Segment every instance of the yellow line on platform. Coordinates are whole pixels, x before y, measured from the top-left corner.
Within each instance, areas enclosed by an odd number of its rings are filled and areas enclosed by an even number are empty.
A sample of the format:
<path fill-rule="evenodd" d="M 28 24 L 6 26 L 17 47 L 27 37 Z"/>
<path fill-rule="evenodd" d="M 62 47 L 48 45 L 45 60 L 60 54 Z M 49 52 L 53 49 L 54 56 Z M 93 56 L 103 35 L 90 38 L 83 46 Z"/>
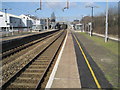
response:
<path fill-rule="evenodd" d="M 83 55 L 86 62 L 91 73 L 96 84 L 98 88 L 102 88 L 101 87 L 93 71 L 91 66 L 90 65 L 90 64 L 82 48 L 75 35 L 73 34 L 74 37 L 78 45 L 80 50 L 81 50 L 82 54 Z"/>

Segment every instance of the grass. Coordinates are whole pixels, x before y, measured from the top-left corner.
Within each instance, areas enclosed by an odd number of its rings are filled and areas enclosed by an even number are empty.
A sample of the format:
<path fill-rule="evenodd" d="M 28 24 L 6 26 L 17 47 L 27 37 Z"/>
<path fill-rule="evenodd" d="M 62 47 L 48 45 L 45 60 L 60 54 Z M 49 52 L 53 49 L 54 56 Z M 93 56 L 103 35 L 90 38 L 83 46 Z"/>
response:
<path fill-rule="evenodd" d="M 120 46 L 120 43 L 119 43 L 115 41 L 110 40 L 106 43 L 104 42 L 104 38 L 99 37 L 95 36 L 90 37 L 89 35 L 85 33 L 80 33 L 82 34 L 88 38 L 93 40 L 95 43 L 104 47 L 110 51 L 114 54 L 119 55 L 120 57 L 120 54 L 118 52 L 118 46 Z"/>
<path fill-rule="evenodd" d="M 116 66 L 118 65 L 118 59 L 117 59 L 114 57 L 112 57 L 112 58 L 111 62 L 107 63 L 109 62 L 100 62 L 99 59 L 96 59 L 93 57 L 93 59 L 94 59 L 96 60 L 94 60 L 101 69 L 102 71 L 103 69 L 103 71 L 105 75 L 105 76 L 109 82 L 114 86 L 112 87 L 118 88 L 118 82 L 116 82 L 117 80 L 118 74 L 120 71 L 120 67 Z M 117 56 L 120 56 L 120 53 L 118 53 L 119 48 L 120 44 L 120 43 L 119 43 L 115 41 L 110 40 L 106 43 L 104 42 L 104 38 L 96 36 L 94 36 L 90 37 L 88 34 L 81 32 L 80 34 L 84 36 L 90 40 L 94 41 L 96 45 L 102 46 L 102 47 L 106 48 L 109 52 L 108 52 L 108 56 L 113 54 Z M 110 54 L 109 54 L 110 51 L 112 53 Z M 95 53 L 91 53 L 91 55 L 93 54 Z M 119 72 L 118 70 L 119 67 Z"/>

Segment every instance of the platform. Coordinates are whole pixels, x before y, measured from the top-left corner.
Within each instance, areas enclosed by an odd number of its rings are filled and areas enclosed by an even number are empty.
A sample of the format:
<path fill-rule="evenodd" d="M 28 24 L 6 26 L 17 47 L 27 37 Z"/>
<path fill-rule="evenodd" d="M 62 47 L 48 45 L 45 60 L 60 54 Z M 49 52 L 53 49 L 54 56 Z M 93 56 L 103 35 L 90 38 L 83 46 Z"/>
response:
<path fill-rule="evenodd" d="M 120 56 L 114 53 L 109 49 L 106 47 L 105 47 L 106 45 L 110 46 L 111 44 L 115 46 L 115 47 L 111 47 L 114 48 L 116 51 L 117 54 L 118 50 L 116 50 L 116 46 L 117 48 L 118 46 L 118 42 L 114 42 L 109 40 L 107 43 L 104 43 L 105 46 L 104 46 L 100 43 L 99 44 L 96 38 L 95 40 L 93 39 L 94 37 L 98 38 L 95 36 L 91 36 L 93 37 L 86 36 L 88 35 L 82 32 L 81 33 L 79 32 L 74 32 L 73 30 L 73 32 L 76 36 L 78 39 L 78 40 L 82 46 L 82 48 L 83 48 L 86 55 L 87 56 L 93 70 L 96 75 L 97 79 L 98 79 L 100 84 L 102 88 L 111 88 L 113 87 L 117 88 L 118 86 L 118 59 Z M 81 78 L 82 87 L 90 87 L 90 84 L 92 84 L 92 81 L 89 81 L 88 83 L 88 79 L 85 77 L 88 77 L 89 76 L 89 79 L 90 77 L 88 74 L 87 71 L 89 70 L 84 70 L 85 69 L 85 65 L 83 63 L 79 63 L 83 60 L 80 59 L 80 52 L 79 52 L 77 46 L 76 49 L 76 53 L 79 53 L 78 56 L 79 57 L 78 60 L 78 64 L 81 64 L 77 66 L 80 66 L 78 67 L 80 72 Z M 100 40 L 98 41 L 103 42 L 104 42 L 104 38 L 99 37 Z M 86 74 L 82 74 L 82 69 L 81 71 L 82 67 Z M 94 85 L 91 86 L 94 87 Z M 87 82 L 83 82 L 86 81 L 87 81 Z M 84 78 L 86 79 L 83 79 Z"/>
<path fill-rule="evenodd" d="M 79 74 L 77 64 L 76 57 L 75 53 L 74 46 L 71 33 L 70 32 L 69 30 L 66 38 L 65 46 L 62 47 L 64 47 L 63 50 L 62 54 L 60 58 L 60 62 L 58 63 L 58 67 L 56 67 L 53 69 L 57 68 L 57 72 L 56 70 L 54 78 L 52 74 L 53 80 L 51 87 L 50 87 L 49 83 L 51 82 L 51 79 L 52 81 L 51 76 L 49 80 L 46 88 L 81 88 L 81 86 Z M 55 70 L 53 70 L 52 72 L 53 74 Z"/>
<path fill-rule="evenodd" d="M 28 34 L 23 34 L 22 36 L 22 34 L 11 36 L 3 38 L 0 38 L 0 41 L 9 41 L 9 40 L 21 38 L 31 36 L 36 34 L 40 34 L 52 31 L 55 31 L 53 30 L 43 30 L 45 31 L 37 32 L 32 32 Z M 55 30 L 56 30 L 56 29 L 55 28 Z"/>

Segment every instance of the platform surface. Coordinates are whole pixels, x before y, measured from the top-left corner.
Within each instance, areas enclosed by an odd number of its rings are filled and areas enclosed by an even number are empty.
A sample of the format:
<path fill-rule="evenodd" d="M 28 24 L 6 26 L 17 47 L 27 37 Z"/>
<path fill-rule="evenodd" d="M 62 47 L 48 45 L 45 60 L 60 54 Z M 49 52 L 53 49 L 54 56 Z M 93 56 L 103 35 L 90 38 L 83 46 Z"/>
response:
<path fill-rule="evenodd" d="M 74 47 L 72 36 L 70 32 L 68 30 L 68 35 L 67 39 L 62 55 L 58 66 L 57 71 L 53 80 L 53 82 L 51 88 L 81 88 L 81 86 L 79 74 L 77 64 L 75 52 Z"/>
<path fill-rule="evenodd" d="M 11 36 L 3 38 L 0 38 L 0 41 L 5 41 L 15 39 L 26 37 L 31 36 L 36 34 L 47 33 L 45 32 L 55 31 L 53 30 L 44 30 L 40 32 L 33 32 L 26 34 L 22 34 L 24 35 L 20 34 L 13 36 Z M 1 35 L 2 35 L 2 34 L 1 33 Z"/>
<path fill-rule="evenodd" d="M 93 67 L 93 70 L 95 67 L 96 71 L 95 70 L 93 71 L 99 74 L 98 78 L 99 80 L 99 82 L 102 88 L 111 88 L 111 85 L 108 84 L 112 84 L 113 87 L 117 88 L 118 86 L 118 60 L 120 57 L 120 56 L 114 53 L 111 50 L 107 49 L 107 48 L 91 38 L 95 37 L 96 36 L 90 37 L 88 37 L 87 34 L 86 34 L 82 32 L 81 33 L 79 32 L 74 32 L 73 30 L 73 32 L 76 36 L 84 48 L 82 49 L 87 49 L 85 50 L 89 53 L 85 55 L 89 56 L 87 55 L 89 54 L 93 60 L 100 69 L 103 72 L 99 72 L 99 71 L 96 67 L 94 63 L 93 65 L 89 58 L 88 59 Z M 116 47 L 113 48 L 118 47 L 118 43 L 118 41 L 112 44 Z M 111 43 L 110 39 L 108 42 L 103 45 L 110 45 L 110 41 Z M 104 42 L 104 38 L 99 37 L 101 41 L 101 38 Z M 83 79 L 81 76 L 81 82 L 82 84 L 82 79 Z M 117 54 L 118 50 L 116 50 L 116 52 Z M 103 73 L 103 75 L 100 74 Z M 85 76 L 86 75 L 82 76 L 85 77 Z M 115 43 L 116 43 L 117 43 L 116 45 Z M 103 78 L 104 76 L 104 80 Z M 106 80 L 106 84 L 105 82 Z"/>

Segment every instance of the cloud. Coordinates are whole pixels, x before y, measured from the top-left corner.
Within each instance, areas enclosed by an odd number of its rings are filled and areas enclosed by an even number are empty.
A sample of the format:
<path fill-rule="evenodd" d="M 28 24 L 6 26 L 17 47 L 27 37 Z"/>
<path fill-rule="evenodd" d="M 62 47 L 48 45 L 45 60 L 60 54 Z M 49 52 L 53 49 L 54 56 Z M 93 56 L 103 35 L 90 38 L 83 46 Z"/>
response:
<path fill-rule="evenodd" d="M 76 7 L 77 6 L 77 2 L 70 2 L 70 7 Z"/>
<path fill-rule="evenodd" d="M 55 8 L 59 9 L 57 8 L 62 8 L 67 4 L 64 2 L 46 2 L 46 6 L 49 8 L 52 8 L 57 9 Z"/>
<path fill-rule="evenodd" d="M 65 7 L 66 7 L 66 2 L 46 2 L 46 6 L 49 8 L 57 9 L 61 9 Z M 69 2 L 69 6 L 72 7 L 78 7 L 77 2 Z M 62 0 L 58 0 L 60 1 Z M 64 1 L 65 1 L 66 0 L 64 0 Z"/>
<path fill-rule="evenodd" d="M 0 0 L 0 1 L 5 2 L 39 2 L 41 0 Z M 106 0 L 68 0 L 71 2 L 106 2 Z M 66 0 L 42 0 L 42 2 L 66 2 Z M 119 2 L 119 0 L 108 0 L 108 2 Z"/>
<path fill-rule="evenodd" d="M 46 2 L 67 2 L 64 0 L 43 0 Z"/>
<path fill-rule="evenodd" d="M 94 2 L 85 2 L 85 6 L 94 6 Z"/>

